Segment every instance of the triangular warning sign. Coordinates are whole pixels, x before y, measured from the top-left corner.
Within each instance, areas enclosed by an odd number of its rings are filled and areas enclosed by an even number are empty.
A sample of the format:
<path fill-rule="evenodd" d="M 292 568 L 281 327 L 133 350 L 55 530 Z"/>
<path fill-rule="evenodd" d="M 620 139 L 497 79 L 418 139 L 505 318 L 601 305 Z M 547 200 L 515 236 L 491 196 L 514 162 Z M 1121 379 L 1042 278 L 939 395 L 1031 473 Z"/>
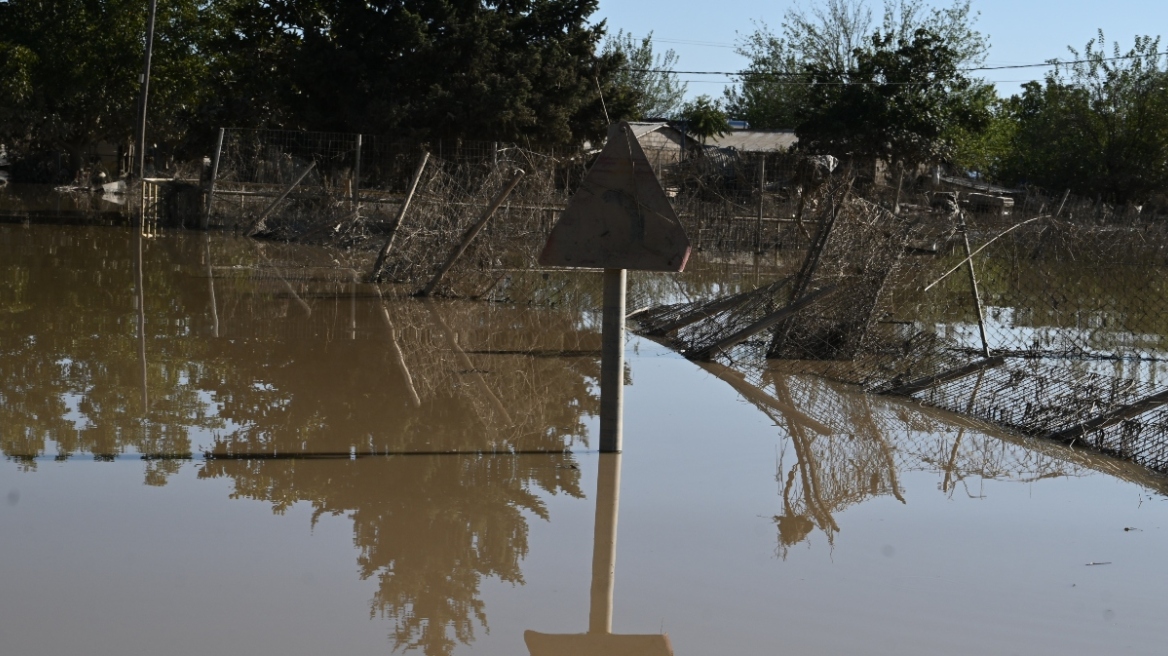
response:
<path fill-rule="evenodd" d="M 690 243 L 649 162 L 627 123 L 623 122 L 610 126 L 607 143 L 553 229 L 539 259 L 540 265 L 551 266 L 666 271 L 682 272 L 690 254 Z"/>

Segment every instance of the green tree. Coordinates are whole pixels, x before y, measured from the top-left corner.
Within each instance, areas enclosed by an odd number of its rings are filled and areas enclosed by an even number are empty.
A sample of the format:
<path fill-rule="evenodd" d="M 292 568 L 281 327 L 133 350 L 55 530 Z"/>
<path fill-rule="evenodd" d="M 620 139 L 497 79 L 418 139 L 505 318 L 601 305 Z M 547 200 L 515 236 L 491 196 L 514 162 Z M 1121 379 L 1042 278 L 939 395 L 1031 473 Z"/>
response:
<path fill-rule="evenodd" d="M 987 118 L 987 122 L 972 129 L 959 125 L 951 126 L 946 135 L 953 146 L 948 160 L 958 171 L 975 174 L 992 179 L 999 179 L 1011 160 L 1018 123 L 1011 99 L 998 98 L 993 87 L 978 85 L 969 95 L 970 102 Z"/>
<path fill-rule="evenodd" d="M 450 0 L 373 0 L 357 3 L 340 0 L 171 0 L 159 3 L 154 51 L 148 137 L 187 156 L 203 154 L 217 126 L 271 127 L 385 134 L 421 139 L 529 141 L 546 144 L 573 144 L 605 134 L 607 123 L 600 93 L 614 97 L 607 109 L 617 116 L 632 116 L 643 95 L 621 94 L 616 76 L 626 58 L 617 52 L 597 52 L 605 24 L 589 24 L 598 0 L 501 0 L 485 3 Z M 136 124 L 146 8 L 142 0 L 0 0 L 0 140 L 17 154 L 40 151 L 68 151 L 75 171 L 88 147 L 98 141 L 128 142 Z M 665 76 L 652 94 L 674 90 L 676 79 Z"/>
<path fill-rule="evenodd" d="M 714 99 L 707 95 L 702 95 L 682 106 L 680 116 L 685 132 L 697 138 L 704 144 L 709 137 L 722 135 L 729 131 L 730 127 L 726 113 L 722 108 L 721 101 Z"/>
<path fill-rule="evenodd" d="M 809 152 L 880 159 L 896 166 L 919 164 L 950 156 L 953 151 L 952 133 L 958 129 L 972 134 L 984 130 L 990 118 L 984 102 L 974 102 L 985 94 L 980 84 L 969 79 L 958 69 L 959 55 L 942 37 L 921 28 L 908 40 L 893 33 L 876 34 L 871 37 L 869 48 L 856 50 L 854 64 L 842 70 L 831 64 L 811 64 L 806 67 L 811 85 L 808 89 L 807 118 L 796 128 L 800 148 Z"/>
<path fill-rule="evenodd" d="M 0 138 L 20 155 L 37 150 L 67 151 L 73 172 L 81 166 L 84 151 L 97 141 L 127 142 L 134 132 L 139 104 L 139 80 L 144 52 L 145 4 L 137 0 L 10 0 L 0 4 L 0 105 Z M 152 139 L 173 140 L 185 132 L 188 113 L 198 104 L 205 80 L 206 60 L 199 41 L 206 18 L 214 14 L 210 0 L 177 0 L 159 3 L 151 91 L 150 132 Z"/>
<path fill-rule="evenodd" d="M 1160 38 L 1137 37 L 1131 50 L 1123 54 L 1116 43 L 1108 54 L 1103 32 L 1081 52 L 1070 48 L 1074 62 L 1056 65 L 1043 82 L 1028 82 L 1021 94 L 1010 99 L 1009 108 L 1017 124 L 1011 142 L 1011 152 L 997 176 L 1007 184 L 1031 183 L 1054 190 L 1070 188 L 1076 193 L 1095 196 L 1111 202 L 1141 202 L 1168 189 L 1168 59 L 1161 52 Z"/>
<path fill-rule="evenodd" d="M 624 63 L 616 70 L 612 82 L 617 88 L 633 96 L 634 101 L 632 113 L 629 117 L 638 120 L 648 118 L 673 118 L 681 107 L 687 88 L 686 84 L 678 81 L 677 74 L 672 72 L 678 61 L 678 55 L 671 48 L 660 55 L 654 55 L 651 33 L 639 41 L 622 30 L 606 38 L 601 55 L 618 54 L 624 56 Z"/>
<path fill-rule="evenodd" d="M 217 74 L 223 97 L 259 97 L 276 119 L 250 116 L 281 127 L 394 135 L 419 139 L 526 140 L 548 144 L 567 144 L 604 134 L 606 123 L 599 89 L 612 89 L 612 78 L 623 59 L 616 53 L 596 54 L 605 26 L 588 24 L 598 0 L 503 0 L 487 3 L 446 0 L 373 0 L 357 3 L 340 0 L 274 0 L 263 3 L 239 2 L 231 11 L 246 28 L 223 39 L 225 64 L 260 52 L 254 65 L 245 65 L 246 77 L 222 69 Z M 629 115 L 630 107 L 609 104 L 608 110 L 617 115 Z M 212 105 L 204 113 L 222 116 L 231 113 Z"/>
<path fill-rule="evenodd" d="M 727 109 L 733 117 L 746 120 L 757 128 L 791 128 L 806 117 L 808 66 L 844 71 L 855 67 L 859 54 L 871 52 L 874 17 L 866 0 L 829 0 L 810 9 L 796 5 L 786 12 L 778 34 L 762 22 L 739 43 L 738 53 L 750 61 L 738 79 L 738 84 L 726 90 Z M 924 29 L 935 35 L 951 49 L 960 67 L 973 67 L 982 63 L 988 50 L 988 38 L 974 28 L 979 14 L 972 11 L 970 0 L 955 0 L 947 7 L 929 7 L 921 0 L 884 0 L 882 19 L 877 30 L 909 42 L 918 30 Z"/>

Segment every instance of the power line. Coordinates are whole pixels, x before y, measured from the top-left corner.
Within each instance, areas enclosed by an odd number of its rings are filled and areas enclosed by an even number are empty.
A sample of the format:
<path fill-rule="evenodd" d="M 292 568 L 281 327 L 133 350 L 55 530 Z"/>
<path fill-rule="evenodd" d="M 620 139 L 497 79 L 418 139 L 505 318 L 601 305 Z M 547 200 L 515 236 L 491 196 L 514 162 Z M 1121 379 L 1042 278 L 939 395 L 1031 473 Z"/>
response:
<path fill-rule="evenodd" d="M 994 66 L 970 67 L 957 69 L 964 72 L 970 72 L 1040 68 L 1098 62 L 1107 62 L 1140 58 L 1148 55 L 1137 54 L 1094 59 L 1083 59 L 1067 61 L 1062 61 L 1057 59 L 1049 60 L 1043 63 Z M 683 75 L 716 75 L 730 77 L 741 77 L 749 75 L 760 76 L 787 77 L 802 77 L 802 73 L 795 72 L 727 71 L 677 71 L 665 69 L 629 69 L 633 72 L 646 73 L 663 73 Z M 1168 51 L 1161 53 L 1154 53 L 1154 57 L 1168 56 Z"/>
<path fill-rule="evenodd" d="M 654 39 L 657 42 L 669 44 L 688 45 L 706 47 L 712 47 L 728 49 L 733 49 L 737 47 L 732 44 L 698 41 L 688 40 Z"/>
<path fill-rule="evenodd" d="M 971 68 L 961 69 L 967 71 L 984 71 L 1016 69 L 1057 66 L 1086 63 L 1099 62 L 1106 62 L 1140 58 L 1146 57 L 1146 55 L 1138 54 L 1140 55 L 1126 55 L 1095 59 L 1085 59 L 1066 61 L 1061 61 L 1056 59 L 1048 61 L 1042 64 L 1026 64 Z M 1154 57 L 1168 56 L 1168 51 L 1161 53 L 1153 53 Z"/>
<path fill-rule="evenodd" d="M 929 86 L 932 82 L 888 82 L 866 81 L 833 81 L 811 82 L 800 80 L 784 80 L 775 82 L 773 84 L 789 86 L 881 86 L 889 87 L 902 86 Z M 704 83 L 715 84 L 732 84 L 733 80 L 677 80 L 686 84 L 700 84 Z"/>

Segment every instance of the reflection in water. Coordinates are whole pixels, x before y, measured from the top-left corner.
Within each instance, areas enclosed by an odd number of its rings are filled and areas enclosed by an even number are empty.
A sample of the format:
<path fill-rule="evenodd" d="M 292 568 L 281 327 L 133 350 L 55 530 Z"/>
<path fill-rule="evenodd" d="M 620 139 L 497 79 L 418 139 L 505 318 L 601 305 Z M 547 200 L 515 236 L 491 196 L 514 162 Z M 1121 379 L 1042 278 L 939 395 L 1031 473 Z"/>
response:
<path fill-rule="evenodd" d="M 351 519 L 360 577 L 377 581 L 377 590 L 370 604 L 371 614 L 391 620 L 395 627 L 391 636 L 395 650 L 416 648 L 429 656 L 450 653 L 458 643 L 468 644 L 475 639 L 476 625 L 489 630 L 487 611 L 478 592 L 485 576 L 520 586 L 524 581 L 519 563 L 528 553 L 528 514 L 549 520 L 541 494 L 563 494 L 582 497 L 578 472 L 570 455 L 420 455 L 305 462 L 294 460 L 209 460 L 199 478 L 229 478 L 234 482 L 234 496 L 268 502 L 277 514 L 300 502 L 310 503 L 315 519 L 329 514 Z"/>
<path fill-rule="evenodd" d="M 568 309 L 523 310 L 486 304 L 385 300 L 372 288 L 357 289 L 349 271 L 329 266 L 289 266 L 287 258 L 302 260 L 321 251 L 292 252 L 268 247 L 261 256 L 248 240 L 202 240 L 168 237 L 143 242 L 120 231 L 3 228 L 0 255 L 6 269 L 0 289 L 0 378 L 3 382 L 3 453 L 35 468 L 35 458 L 50 452 L 62 457 L 86 452 L 105 459 L 128 451 L 171 458 L 206 451 L 221 456 L 479 451 L 561 452 L 587 440 L 584 419 L 597 410 L 593 389 L 598 370 L 599 334 Z M 542 357 L 568 352 L 574 357 Z"/>
<path fill-rule="evenodd" d="M 136 286 L 136 238 L 128 231 L 101 229 L 78 230 L 0 227 L 0 261 L 4 270 L 0 288 L 0 450 L 34 469 L 33 458 L 47 453 L 51 443 L 59 458 L 83 451 L 104 459 L 129 450 L 145 453 L 190 454 L 192 431 L 213 429 L 222 422 L 208 414 L 195 382 L 203 376 L 210 347 L 196 340 L 159 340 L 163 336 L 188 334 L 205 307 L 200 297 L 198 310 L 188 311 L 188 277 L 174 275 L 175 263 L 190 258 L 176 252 L 174 242 L 152 242 L 146 246 L 145 267 L 167 273 L 156 277 L 146 276 L 143 286 Z M 144 338 L 147 351 L 145 369 L 140 355 Z M 160 482 L 152 473 L 149 482 Z"/>
<path fill-rule="evenodd" d="M 549 634 L 528 630 L 523 634 L 530 656 L 672 656 L 673 652 L 671 642 L 666 634 L 628 635 L 612 635 L 613 608 L 621 468 L 621 453 L 603 453 L 599 458 L 594 529 L 591 589 L 588 625 L 588 632 L 583 634 Z"/>
<path fill-rule="evenodd" d="M 824 534 L 830 547 L 841 529 L 835 517 L 851 506 L 883 495 L 908 503 L 898 478 L 901 472 L 932 472 L 939 475 L 938 490 L 950 498 L 960 486 L 968 496 L 979 497 L 982 491 L 970 489 L 967 481 L 1001 480 L 1028 483 L 1044 479 L 1081 476 L 1100 471 L 1135 482 L 1161 494 L 1168 492 L 1167 481 L 1137 466 L 1046 441 L 1007 435 L 989 426 L 895 399 L 861 394 L 847 386 L 818 376 L 785 374 L 784 363 L 774 363 L 763 375 L 764 386 L 751 385 L 743 376 L 713 363 L 704 367 L 729 384 L 782 429 L 784 445 L 775 468 L 782 510 L 774 518 L 778 532 L 778 555 L 785 559 L 791 547 L 807 541 L 816 528 Z"/>
<path fill-rule="evenodd" d="M 310 503 L 316 514 L 350 517 L 362 576 L 379 582 L 371 611 L 394 622 L 393 646 L 442 655 L 474 638 L 476 625 L 488 626 L 478 587 L 484 576 L 522 585 L 519 561 L 527 554 L 528 515 L 549 519 L 542 495 L 583 496 L 571 447 L 587 444 L 586 418 L 596 413 L 599 335 L 569 309 L 523 310 L 486 304 L 398 301 L 353 284 L 351 274 L 327 262 L 316 268 L 288 265 L 306 255 L 245 240 L 167 237 L 146 241 L 119 231 L 0 228 L 0 261 L 5 262 L 0 314 L 0 449 L 30 470 L 45 453 L 64 459 L 85 451 L 105 460 L 130 451 L 147 455 L 146 483 L 159 486 L 198 450 L 208 453 L 199 478 L 232 480 L 236 497 L 267 501 L 278 514 L 298 502 Z M 306 463 L 285 457 L 340 456 L 344 458 Z M 546 357 L 566 350 L 572 357 Z"/>
<path fill-rule="evenodd" d="M 572 449 L 589 446 L 586 423 L 597 411 L 600 334 L 586 315 L 570 307 L 520 308 L 483 303 L 401 301 L 354 282 L 352 270 L 327 253 L 229 238 L 167 236 L 143 241 L 121 230 L 0 226 L 0 451 L 24 469 L 35 469 L 42 456 L 111 458 L 124 453 L 147 454 L 146 483 L 162 486 L 186 461 L 206 452 L 198 477 L 231 482 L 236 497 L 264 501 L 278 514 L 303 501 L 318 517 L 336 515 L 351 519 L 361 578 L 377 581 L 370 612 L 393 623 L 393 647 L 446 655 L 489 625 L 480 590 L 484 576 L 522 585 L 521 562 L 528 553 L 529 516 L 549 519 L 548 495 L 584 496 Z M 781 555 L 821 530 L 834 546 L 844 509 L 877 496 L 913 501 L 902 488 L 903 472 L 935 472 L 941 493 L 951 495 L 974 479 L 1034 480 L 1120 465 L 1044 443 L 1014 441 L 978 427 L 964 427 L 941 415 L 896 401 L 865 396 L 815 377 L 769 372 L 761 387 L 752 387 L 743 377 L 710 368 L 781 426 L 785 443 L 777 471 L 781 509 L 775 516 Z M 620 460 L 600 459 L 593 604 L 588 636 L 609 635 Z M 706 293 L 710 279 L 695 278 L 696 292 L 661 283 L 662 294 Z M 661 636 L 643 636 L 638 654 L 659 648 Z M 1149 484 L 1121 468 L 1107 471 Z"/>
<path fill-rule="evenodd" d="M 819 409 L 825 401 L 821 395 L 836 392 L 840 422 L 852 428 L 846 435 L 813 434 L 797 421 L 784 422 L 797 460 L 783 476 L 784 462 L 780 458 L 777 475 L 782 485 L 783 513 L 775 517 L 779 533 L 779 550 L 784 558 L 789 547 L 805 540 L 813 528 L 817 527 L 826 534 L 829 546 L 840 529 L 833 516 L 848 506 L 875 496 L 890 494 L 904 503 L 890 446 L 872 416 L 869 396 L 860 394 L 843 394 L 825 379 L 814 379 L 809 393 L 812 399 L 800 400 L 798 407 Z M 795 405 L 789 386 L 791 382 L 798 382 L 787 377 L 770 375 L 777 399 L 787 406 Z M 780 426 L 780 418 L 772 416 Z"/>

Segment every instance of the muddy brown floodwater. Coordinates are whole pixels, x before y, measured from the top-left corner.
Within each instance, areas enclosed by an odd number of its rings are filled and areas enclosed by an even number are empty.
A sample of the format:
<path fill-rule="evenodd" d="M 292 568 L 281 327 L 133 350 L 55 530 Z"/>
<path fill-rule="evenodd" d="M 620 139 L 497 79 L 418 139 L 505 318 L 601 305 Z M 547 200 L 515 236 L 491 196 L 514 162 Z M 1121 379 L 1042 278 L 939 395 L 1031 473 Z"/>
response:
<path fill-rule="evenodd" d="M 956 417 L 807 376 L 774 375 L 779 404 L 754 403 L 749 392 L 647 340 L 629 343 L 624 454 L 602 457 L 595 452 L 599 323 L 583 302 L 545 307 L 404 299 L 354 282 L 343 261 L 326 251 L 268 246 L 221 235 L 166 234 L 141 242 L 141 288 L 137 287 L 139 241 L 126 229 L 0 225 L 0 642 L 2 654 L 510 654 L 595 654 L 628 639 L 644 654 L 671 647 L 676 654 L 1163 654 L 1168 612 L 1168 482 L 1143 471 L 1061 447 L 989 431 Z"/>

